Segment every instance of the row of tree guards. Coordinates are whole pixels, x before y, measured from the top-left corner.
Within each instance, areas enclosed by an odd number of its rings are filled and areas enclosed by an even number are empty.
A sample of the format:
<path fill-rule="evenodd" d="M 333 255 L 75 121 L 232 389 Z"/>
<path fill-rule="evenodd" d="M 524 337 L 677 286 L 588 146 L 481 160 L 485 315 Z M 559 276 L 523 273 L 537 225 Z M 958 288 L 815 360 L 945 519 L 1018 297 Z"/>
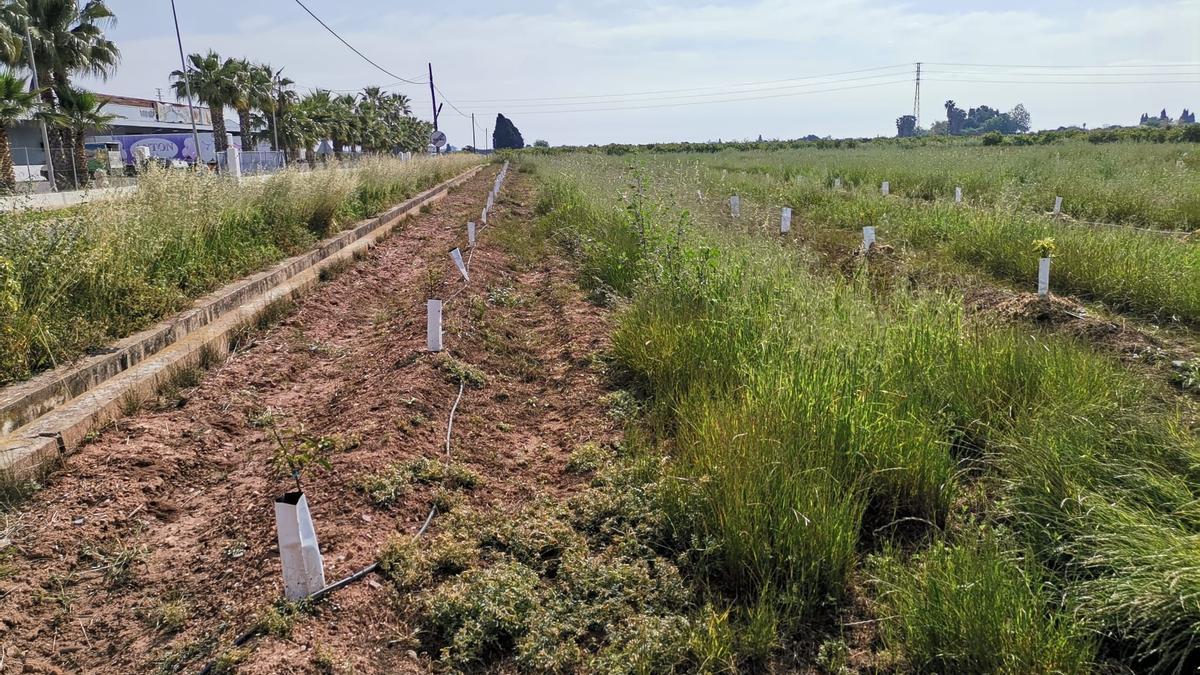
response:
<path fill-rule="evenodd" d="M 1048 246 L 1042 242 L 1036 242 L 1040 253 L 1038 271 L 1037 289 L 1038 295 L 1044 297 L 1049 294 L 1050 252 L 1052 244 Z M 863 234 L 862 247 L 864 252 L 869 252 L 877 243 L 875 226 L 865 226 L 861 229 Z M 791 230 L 793 211 L 792 207 L 781 207 L 780 234 L 788 234 Z M 739 195 L 734 195 L 729 198 L 730 215 L 735 219 L 741 217 L 741 199 Z M 1061 215 L 1063 198 L 1056 196 L 1052 213 L 1055 217 Z M 955 188 L 954 203 L 963 203 L 963 192 L 960 186 Z M 890 183 L 884 180 L 881 184 L 881 194 L 887 197 L 890 193 Z M 840 178 L 834 178 L 834 188 L 840 188 L 842 183 Z M 703 199 L 702 192 L 697 194 Z"/>
<path fill-rule="evenodd" d="M 326 585 L 322 556 L 314 524 L 305 494 L 298 490 L 284 494 L 275 500 L 275 510 L 278 541 L 282 570 L 284 595 L 288 600 L 296 601 L 322 595 L 371 572 L 376 568 L 375 564 L 331 585 Z M 427 348 L 430 353 L 443 351 L 442 317 L 443 299 L 430 297 L 427 301 Z M 486 204 L 481 213 L 481 223 L 485 224 L 505 179 L 509 164 L 505 162 L 488 194 Z M 450 252 L 451 259 L 465 281 L 469 283 L 469 271 L 470 255 L 464 260 L 461 249 L 455 246 Z M 466 228 L 468 249 L 473 253 L 476 241 L 476 223 L 468 222 Z M 454 410 L 461 399 L 463 390 L 461 386 L 454 403 L 446 435 L 446 447 L 449 452 Z M 445 300 L 450 299 L 467 287 L 465 285 Z M 425 522 L 427 526 L 434 514 L 432 510 Z"/>

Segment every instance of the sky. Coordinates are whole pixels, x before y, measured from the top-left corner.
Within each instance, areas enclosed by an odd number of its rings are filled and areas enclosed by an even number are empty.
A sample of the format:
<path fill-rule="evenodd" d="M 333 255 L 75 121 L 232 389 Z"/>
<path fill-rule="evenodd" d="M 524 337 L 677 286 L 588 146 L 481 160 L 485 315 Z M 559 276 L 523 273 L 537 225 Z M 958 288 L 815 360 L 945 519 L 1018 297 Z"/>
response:
<path fill-rule="evenodd" d="M 176 0 L 185 52 L 208 50 L 280 66 L 300 89 L 357 90 L 373 84 L 410 95 L 417 115 L 432 118 L 426 64 L 432 62 L 440 99 L 446 99 L 438 124 L 455 146 L 471 144 L 473 112 L 479 146 L 499 111 L 514 121 L 528 143 L 542 138 L 554 145 L 779 138 L 895 135 L 895 118 L 913 111 L 915 62 L 922 62 L 921 126 L 946 118 L 943 103 L 952 98 L 963 109 L 980 105 L 1006 110 L 1021 102 L 1030 111 L 1034 128 L 1137 123 L 1140 113 L 1200 108 L 1200 0 L 1133 3 L 1107 0 L 1052 2 L 882 2 L 877 0 L 658 2 L 631 0 L 420 3 L 379 0 L 302 0 L 309 9 L 384 70 L 420 84 L 401 83 L 362 60 L 312 19 L 295 0 Z M 168 1 L 108 0 L 118 19 L 109 34 L 123 52 L 120 67 L 107 81 L 86 84 L 105 93 L 170 99 L 169 72 L 180 64 Z"/>

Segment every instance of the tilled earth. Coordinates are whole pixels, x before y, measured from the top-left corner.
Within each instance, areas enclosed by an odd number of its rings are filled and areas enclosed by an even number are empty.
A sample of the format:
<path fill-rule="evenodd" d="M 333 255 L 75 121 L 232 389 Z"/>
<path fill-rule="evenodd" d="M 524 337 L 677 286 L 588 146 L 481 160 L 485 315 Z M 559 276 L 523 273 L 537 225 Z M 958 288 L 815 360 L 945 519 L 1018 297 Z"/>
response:
<path fill-rule="evenodd" d="M 0 554 L 0 672 L 196 672 L 221 654 L 239 659 L 239 672 L 313 672 L 333 665 L 358 672 L 422 672 L 431 669 L 427 656 L 413 651 L 395 605 L 406 600 L 371 575 L 330 595 L 299 618 L 288 637 L 259 636 L 232 652 L 234 638 L 268 614 L 282 591 L 272 500 L 295 485 L 274 463 L 274 432 L 336 437 L 344 447 L 331 456 L 331 467 L 306 471 L 303 479 L 325 560 L 328 583 L 370 565 L 390 537 L 414 535 L 429 511 L 435 488 L 416 485 L 388 508 L 376 507 L 359 486 L 364 477 L 416 458 L 444 458 L 447 421 L 458 386 L 448 371 L 463 364 L 483 374 L 482 386 L 467 388 L 454 420 L 453 457 L 484 478 L 481 486 L 461 496 L 470 504 L 503 512 L 538 496 L 562 497 L 579 487 L 579 479 L 563 471 L 570 452 L 585 442 L 612 442 L 619 430 L 603 411 L 604 381 L 594 356 L 607 347 L 608 317 L 582 296 L 567 263 L 553 255 L 530 262 L 504 252 L 493 239 L 502 228 L 521 227 L 532 217 L 532 182 L 513 170 L 470 263 L 471 281 L 464 285 L 446 251 L 466 245 L 465 222 L 478 217 L 497 168 L 489 167 L 302 299 L 279 323 L 250 337 L 247 344 L 192 387 L 169 393 L 103 431 L 48 479 L 43 489 L 4 515 Z M 445 309 L 445 354 L 425 352 L 425 300 L 455 294 Z"/>

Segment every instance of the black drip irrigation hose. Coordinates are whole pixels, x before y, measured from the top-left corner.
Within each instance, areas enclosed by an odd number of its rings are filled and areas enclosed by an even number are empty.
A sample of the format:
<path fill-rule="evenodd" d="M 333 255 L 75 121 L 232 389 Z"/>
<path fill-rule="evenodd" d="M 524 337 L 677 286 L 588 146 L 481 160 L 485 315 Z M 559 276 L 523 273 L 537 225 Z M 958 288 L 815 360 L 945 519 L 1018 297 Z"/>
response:
<path fill-rule="evenodd" d="M 319 600 L 325 596 L 367 576 L 379 570 L 379 562 L 375 562 L 342 579 L 324 587 L 304 598 L 304 602 Z M 451 440 L 454 421 L 457 409 L 465 393 L 465 382 L 460 381 L 459 389 L 450 411 L 445 439 L 445 453 L 447 462 L 452 461 Z M 420 539 L 427 531 L 437 513 L 437 506 L 433 505 L 413 538 L 414 542 Z M 233 647 L 240 647 L 261 632 L 261 628 L 257 625 L 239 634 L 234 640 Z M 211 660 L 199 671 L 199 675 L 210 675 L 217 661 Z M 470 284 L 467 278 L 461 287 L 447 298 L 447 302 L 461 293 Z M 464 265 L 468 272 L 475 248 L 471 246 Z"/>

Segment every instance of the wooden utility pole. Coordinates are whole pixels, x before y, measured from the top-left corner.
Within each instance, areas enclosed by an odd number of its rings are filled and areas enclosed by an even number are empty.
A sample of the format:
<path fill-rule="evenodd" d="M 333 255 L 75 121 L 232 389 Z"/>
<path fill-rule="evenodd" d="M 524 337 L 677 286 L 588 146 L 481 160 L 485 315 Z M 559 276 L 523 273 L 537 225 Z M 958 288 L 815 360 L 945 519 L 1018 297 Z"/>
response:
<path fill-rule="evenodd" d="M 438 123 L 438 108 L 436 100 L 436 96 L 433 73 L 432 68 L 432 64 L 428 62 L 429 84 L 433 117 L 433 127 L 435 131 L 439 130 Z"/>
<path fill-rule="evenodd" d="M 429 83 L 433 116 L 433 125 L 434 131 L 439 131 L 438 119 L 441 107 L 436 100 L 436 93 L 432 68 L 432 64 L 428 62 Z M 440 154 L 440 148 L 435 148 L 435 153 Z"/>
<path fill-rule="evenodd" d="M 472 139 L 472 147 L 474 151 L 478 151 L 476 136 L 475 115 L 473 112 L 471 115 Z"/>
<path fill-rule="evenodd" d="M 171 4 L 179 54 L 181 62 L 181 71 L 183 75 L 188 102 L 188 109 L 196 155 L 195 160 L 195 168 L 203 167 L 203 160 L 198 132 L 192 100 L 191 81 L 190 71 L 184 56 L 176 9 L 174 0 L 171 0 Z M 224 143 L 226 139 L 219 139 L 220 143 Z M 214 143 L 218 142 L 214 133 Z"/>

